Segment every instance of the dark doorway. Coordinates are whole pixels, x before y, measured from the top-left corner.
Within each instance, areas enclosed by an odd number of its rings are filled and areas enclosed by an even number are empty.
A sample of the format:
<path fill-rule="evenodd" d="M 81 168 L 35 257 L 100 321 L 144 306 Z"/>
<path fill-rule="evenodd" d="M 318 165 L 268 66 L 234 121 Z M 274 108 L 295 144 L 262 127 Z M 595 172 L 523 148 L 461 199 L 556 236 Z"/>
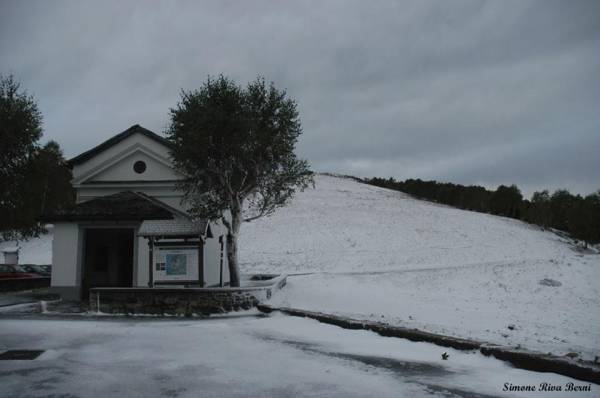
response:
<path fill-rule="evenodd" d="M 85 230 L 85 245 L 83 259 L 82 299 L 86 300 L 89 296 L 89 289 L 93 287 L 131 287 L 133 279 L 133 260 L 134 230 L 130 228 L 97 228 Z"/>

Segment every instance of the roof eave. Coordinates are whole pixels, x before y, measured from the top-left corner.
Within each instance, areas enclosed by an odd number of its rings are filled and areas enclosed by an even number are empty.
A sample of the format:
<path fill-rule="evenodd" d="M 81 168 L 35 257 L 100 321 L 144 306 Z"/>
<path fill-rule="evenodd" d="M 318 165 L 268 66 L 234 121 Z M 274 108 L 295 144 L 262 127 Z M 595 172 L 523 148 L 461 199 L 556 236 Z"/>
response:
<path fill-rule="evenodd" d="M 75 165 L 85 162 L 97 154 L 100 153 L 133 135 L 139 133 L 172 149 L 173 145 L 169 140 L 137 124 L 112 137 L 89 150 L 84 152 L 79 155 L 72 158 L 67 161 L 67 165 L 71 168 Z"/>
<path fill-rule="evenodd" d="M 91 216 L 87 215 L 83 216 L 69 215 L 49 215 L 40 217 L 38 221 L 45 223 L 70 222 L 98 222 L 102 221 L 113 222 L 123 222 L 127 223 L 136 222 L 142 222 L 145 220 L 158 220 L 173 219 L 163 216 L 132 217 L 125 215 L 106 216 L 108 215 Z"/>

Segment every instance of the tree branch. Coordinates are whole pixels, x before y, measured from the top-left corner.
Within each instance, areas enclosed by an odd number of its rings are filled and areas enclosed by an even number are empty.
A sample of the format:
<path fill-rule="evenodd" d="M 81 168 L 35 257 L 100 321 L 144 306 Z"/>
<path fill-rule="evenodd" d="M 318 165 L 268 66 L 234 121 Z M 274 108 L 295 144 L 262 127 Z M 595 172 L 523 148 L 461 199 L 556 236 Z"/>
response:
<path fill-rule="evenodd" d="M 248 218 L 246 218 L 242 221 L 246 222 L 249 222 L 259 218 L 263 216 L 268 212 L 265 211 L 261 211 L 259 214 Z"/>
<path fill-rule="evenodd" d="M 221 220 L 224 225 L 231 234 L 231 224 L 226 218 L 223 214 L 221 217 Z"/>

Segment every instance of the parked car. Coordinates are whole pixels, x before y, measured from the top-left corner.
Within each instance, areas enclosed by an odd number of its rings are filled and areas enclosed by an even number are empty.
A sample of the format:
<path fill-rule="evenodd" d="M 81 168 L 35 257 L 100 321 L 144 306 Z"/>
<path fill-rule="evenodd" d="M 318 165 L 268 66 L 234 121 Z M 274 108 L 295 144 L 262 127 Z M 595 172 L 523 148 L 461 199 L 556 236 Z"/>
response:
<path fill-rule="evenodd" d="M 49 264 L 45 264 L 43 265 L 38 265 L 36 266 L 42 269 L 49 278 L 51 275 L 52 266 Z"/>
<path fill-rule="evenodd" d="M 14 265 L 0 264 L 0 278 L 4 279 L 11 278 L 36 278 L 41 276 L 36 273 L 29 272 L 23 268 L 18 265 Z"/>
<path fill-rule="evenodd" d="M 51 270 L 50 265 L 25 264 L 23 264 L 18 266 L 26 271 L 26 272 L 35 273 L 41 276 L 48 277 L 52 276 L 51 275 Z"/>

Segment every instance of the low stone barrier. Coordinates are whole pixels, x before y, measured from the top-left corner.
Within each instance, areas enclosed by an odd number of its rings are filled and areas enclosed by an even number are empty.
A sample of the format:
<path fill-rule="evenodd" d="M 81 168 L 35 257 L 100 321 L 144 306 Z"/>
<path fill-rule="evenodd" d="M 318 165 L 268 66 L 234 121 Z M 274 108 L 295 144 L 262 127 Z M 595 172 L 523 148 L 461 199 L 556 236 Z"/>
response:
<path fill-rule="evenodd" d="M 203 288 L 185 287 L 121 288 L 91 288 L 90 293 L 90 311 L 115 314 L 127 314 L 180 315 L 187 316 L 216 314 L 250 309 L 271 298 L 272 294 L 283 287 L 286 282 L 286 276 L 282 275 L 272 279 L 272 283 L 260 286 L 232 288 L 228 287 Z"/>
<path fill-rule="evenodd" d="M 35 277 L 31 278 L 8 278 L 0 279 L 0 292 L 11 291 L 16 291 L 31 290 L 50 286 L 50 277 Z"/>
<path fill-rule="evenodd" d="M 509 362 L 517 368 L 541 372 L 551 372 L 571 377 L 580 380 L 600 384 L 600 365 L 590 362 L 576 361 L 570 358 L 562 357 L 505 346 L 499 346 L 477 341 L 457 338 L 399 326 L 394 326 L 377 322 L 360 320 L 317 312 L 288 308 L 276 308 L 261 303 L 258 307 L 261 312 L 269 313 L 273 311 L 279 311 L 289 315 L 315 319 L 321 322 L 338 326 L 343 328 L 355 330 L 359 329 L 373 331 L 383 336 L 403 338 L 417 342 L 428 342 L 441 346 L 464 350 L 479 350 L 483 355 L 490 356 Z"/>
<path fill-rule="evenodd" d="M 508 346 L 482 345 L 480 348 L 480 352 L 485 355 L 509 362 L 519 368 L 541 372 L 550 372 L 565 375 L 576 379 L 600 384 L 600 366 L 593 363 L 580 362 L 567 357 L 559 357 L 552 355 L 524 350 Z"/>

